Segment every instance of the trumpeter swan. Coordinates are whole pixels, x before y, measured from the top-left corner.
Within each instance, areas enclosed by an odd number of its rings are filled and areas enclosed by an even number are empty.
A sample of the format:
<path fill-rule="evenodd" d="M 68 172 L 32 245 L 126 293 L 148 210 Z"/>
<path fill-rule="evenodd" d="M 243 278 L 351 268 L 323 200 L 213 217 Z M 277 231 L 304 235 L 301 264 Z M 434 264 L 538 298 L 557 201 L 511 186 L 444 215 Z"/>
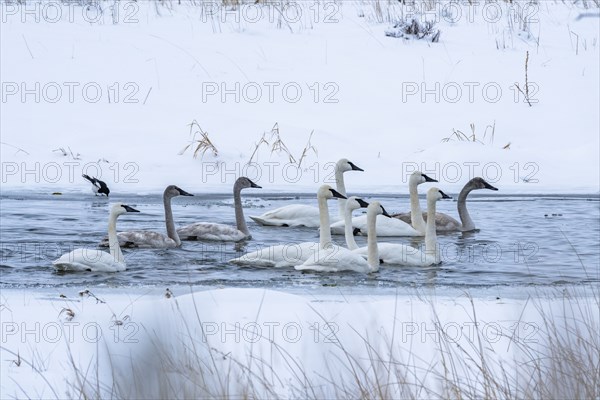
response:
<path fill-rule="evenodd" d="M 181 246 L 180 238 L 176 231 L 172 213 L 171 198 L 179 196 L 194 196 L 174 185 L 170 185 L 164 190 L 163 197 L 167 236 L 159 232 L 140 230 L 121 232 L 117 234 L 120 246 L 127 247 L 152 248 L 169 248 Z M 101 247 L 108 247 L 108 240 L 106 237 L 100 244 Z"/>
<path fill-rule="evenodd" d="M 92 192 L 96 195 L 100 194 L 100 195 L 104 194 L 108 197 L 110 191 L 105 182 L 102 181 L 94 177 L 91 177 L 83 173 L 82 177 L 89 181 L 92 185 Z"/>
<path fill-rule="evenodd" d="M 363 208 L 367 208 L 369 204 L 363 200 L 355 196 L 350 196 L 346 201 L 346 209 L 344 218 L 345 224 L 345 238 L 348 249 L 353 250 L 359 248 L 354 238 L 355 233 L 351 223 L 352 217 L 352 212 L 357 209 Z"/>
<path fill-rule="evenodd" d="M 384 243 L 379 243 L 379 258 L 386 264 L 417 266 L 428 266 L 440 263 L 441 261 L 440 251 L 437 245 L 437 239 L 435 223 L 436 202 L 441 199 L 447 199 L 451 198 L 437 188 L 433 187 L 428 190 L 427 195 L 427 210 L 429 218 L 426 226 L 425 245 L 425 251 L 420 250 L 404 244 Z M 364 256 L 369 250 L 363 247 L 354 251 Z"/>
<path fill-rule="evenodd" d="M 247 177 L 239 177 L 234 184 L 233 191 L 236 225 L 235 227 L 225 224 L 205 222 L 200 222 L 191 224 L 178 229 L 177 232 L 182 240 L 203 240 L 226 241 L 239 241 L 251 238 L 251 236 L 245 221 L 241 199 L 241 191 L 246 188 L 262 188 Z"/>
<path fill-rule="evenodd" d="M 326 248 L 331 242 L 331 236 L 329 228 L 329 212 L 326 200 L 335 198 L 340 199 L 346 198 L 328 185 L 322 185 L 319 189 L 317 193 L 318 204 L 320 213 L 320 222 L 321 226 L 319 243 L 309 242 L 304 242 L 296 244 L 288 244 L 272 246 L 248 253 L 240 257 L 231 260 L 230 262 L 240 265 L 247 265 L 265 267 L 289 267 L 297 265 L 303 262 L 311 256 L 316 250 Z"/>
<path fill-rule="evenodd" d="M 320 249 L 310 257 L 302 264 L 295 267 L 298 270 L 308 270 L 322 272 L 352 271 L 366 273 L 376 272 L 379 268 L 380 258 L 378 253 L 377 234 L 377 218 L 380 214 L 385 217 L 390 217 L 379 202 L 375 201 L 368 205 L 367 212 L 368 227 L 367 250 L 367 260 L 360 253 L 332 244 L 324 249 Z"/>
<path fill-rule="evenodd" d="M 110 254 L 98 249 L 91 249 L 79 248 L 63 255 L 53 262 L 53 266 L 60 271 L 82 271 L 105 272 L 115 272 L 124 271 L 126 267 L 125 261 L 119 245 L 116 230 L 116 221 L 119 216 L 128 212 L 140 212 L 127 205 L 121 203 L 117 203 L 112 206 L 109 218 L 108 231 L 108 237 L 110 250 Z"/>
<path fill-rule="evenodd" d="M 425 235 L 426 227 L 425 221 L 423 218 L 420 205 L 418 191 L 418 186 L 423 183 L 430 182 L 438 182 L 437 180 L 433 179 L 419 171 L 414 171 L 409 178 L 409 191 L 410 197 L 411 213 L 404 213 L 392 215 L 395 218 L 402 220 L 403 222 L 410 223 L 412 227 L 422 235 Z M 420 216 L 420 217 L 407 221 L 405 220 L 405 216 L 411 214 Z"/>
<path fill-rule="evenodd" d="M 459 215 L 461 222 L 444 213 L 436 213 L 436 230 L 440 232 L 464 231 L 464 232 L 476 230 L 477 229 L 468 212 L 466 204 L 467 197 L 472 190 L 487 189 L 497 191 L 498 189 L 490 184 L 480 177 L 475 177 L 468 182 L 461 191 L 458 197 L 457 206 Z M 411 213 L 403 214 L 397 217 L 410 224 L 411 218 Z M 423 217 L 426 218 L 427 214 L 423 212 Z"/>
<path fill-rule="evenodd" d="M 377 235 L 382 237 L 399 236 L 423 236 L 423 234 L 415 229 L 407 223 L 399 219 L 389 218 L 382 215 L 376 217 Z M 351 228 L 353 232 L 364 233 L 367 231 L 368 223 L 366 214 L 351 219 Z M 333 234 L 338 234 L 345 233 L 346 227 L 345 221 L 339 221 L 331 225 L 331 230 Z"/>
<path fill-rule="evenodd" d="M 267 212 L 259 216 L 250 216 L 254 221 L 262 225 L 271 226 L 295 226 L 320 227 L 320 217 L 319 208 L 313 206 L 297 204 L 292 205 L 284 206 Z M 338 193 L 346 197 L 346 191 L 344 179 L 344 173 L 348 171 L 364 171 L 346 158 L 342 158 L 336 163 L 335 172 L 336 188 Z M 341 199 L 338 205 L 339 217 L 335 220 L 339 219 L 344 220 L 345 200 Z"/>
<path fill-rule="evenodd" d="M 419 221 L 412 225 L 399 218 L 386 218 L 381 216 L 377 218 L 377 234 L 379 237 L 400 236 L 423 236 L 425 233 L 425 224 L 423 220 L 422 226 Z M 420 210 L 417 188 L 421 183 L 430 182 L 438 182 L 417 170 L 411 174 L 409 181 L 409 187 L 411 203 L 411 208 Z M 352 225 L 355 231 L 362 233 L 366 232 L 367 228 L 367 217 L 363 215 L 352 219 Z M 343 220 L 332 224 L 331 228 L 333 234 L 343 234 L 345 231 L 345 224 Z"/>

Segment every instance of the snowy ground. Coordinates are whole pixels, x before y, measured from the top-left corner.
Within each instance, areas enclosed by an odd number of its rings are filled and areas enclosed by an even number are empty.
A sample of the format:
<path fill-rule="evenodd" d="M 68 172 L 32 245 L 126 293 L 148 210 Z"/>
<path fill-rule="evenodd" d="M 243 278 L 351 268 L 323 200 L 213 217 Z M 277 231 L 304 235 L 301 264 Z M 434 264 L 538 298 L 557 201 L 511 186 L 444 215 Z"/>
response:
<path fill-rule="evenodd" d="M 112 289 L 81 295 L 71 287 L 55 293 L 10 291 L 2 297 L 2 398 L 51 398 L 78 397 L 123 398 L 274 397 L 323 398 L 358 397 L 375 398 L 498 397 L 572 398 L 592 398 L 597 395 L 598 337 L 597 292 L 582 290 L 543 290 L 530 293 L 532 297 L 484 297 L 474 300 L 465 294 L 450 296 L 424 290 L 407 296 L 345 295 L 334 288 L 330 293 L 297 295 L 259 289 L 220 289 L 192 293 L 183 286 L 172 290 L 175 297 L 167 298 L 157 290 L 124 291 Z"/>
<path fill-rule="evenodd" d="M 0 34 L 2 191 L 88 192 L 90 186 L 79 177 L 83 172 L 106 180 L 113 193 L 155 193 L 174 183 L 191 192 L 229 192 L 237 175 L 248 175 L 268 191 L 313 192 L 321 182 L 331 182 L 334 161 L 345 156 L 366 171 L 346 177 L 348 192 L 407 193 L 408 175 L 417 168 L 440 180 L 439 188 L 456 193 L 472 176 L 482 176 L 504 193 L 598 193 L 600 189 L 600 95 L 599 20 L 597 1 L 491 2 L 418 2 L 416 11 L 396 2 L 366 2 L 266 2 L 234 8 L 211 2 L 102 1 L 83 6 L 55 1 L 21 3 L 0 1 Z M 227 289 L 164 297 L 162 288 L 132 294 L 116 288 L 97 294 L 103 303 L 68 287 L 61 293 L 3 289 L 0 305 L 2 324 L 0 397 L 144 397 L 244 396 L 319 397 L 598 397 L 598 292 L 577 289 L 506 299 L 468 297 L 418 293 L 399 296 L 310 296 L 259 290 Z M 409 19 L 412 12 L 419 21 L 437 18 L 441 35 L 438 43 L 385 37 L 397 19 Z M 189 125 L 195 119 L 218 151 L 193 158 L 191 148 L 179 154 L 194 138 Z M 530 106 L 514 83 L 524 89 L 527 74 Z M 457 340 L 436 340 L 444 333 Z M 277 122 L 280 136 L 269 133 Z"/>
<path fill-rule="evenodd" d="M 171 182 L 194 191 L 229 192 L 236 175 L 246 174 L 270 191 L 313 192 L 320 182 L 331 180 L 332 162 L 345 156 L 367 170 L 348 181 L 348 190 L 406 193 L 407 176 L 417 167 L 437 177 L 443 190 L 458 191 L 472 176 L 482 176 L 505 192 L 597 193 L 599 189 L 599 105 L 598 8 L 553 1 L 479 4 L 435 2 L 429 11 L 419 1 L 416 10 L 393 2 L 276 2 L 261 6 L 250 5 L 233 10 L 211 1 L 199 4 L 169 2 L 103 2 L 86 8 L 58 3 L 21 5 L 2 3 L 1 53 L 2 89 L 2 182 L 4 190 L 87 191 L 81 172 L 101 176 L 114 191 L 131 193 L 158 191 Z M 385 37 L 393 21 L 412 14 L 420 21 L 437 18 L 442 32 L 439 43 Z M 196 119 L 219 152 L 194 159 L 191 151 L 177 155 L 192 139 L 188 125 Z M 257 153 L 251 157 L 263 134 L 278 122 L 280 137 L 296 162 L 292 164 L 286 152 L 271 152 L 277 138 L 267 134 Z M 524 88 L 527 51 L 531 108 L 514 84 Z M 298 163 L 314 129 L 311 143 L 319 155 L 309 150 L 298 168 Z M 456 130 L 471 138 L 474 130 L 476 143 L 457 140 Z"/>

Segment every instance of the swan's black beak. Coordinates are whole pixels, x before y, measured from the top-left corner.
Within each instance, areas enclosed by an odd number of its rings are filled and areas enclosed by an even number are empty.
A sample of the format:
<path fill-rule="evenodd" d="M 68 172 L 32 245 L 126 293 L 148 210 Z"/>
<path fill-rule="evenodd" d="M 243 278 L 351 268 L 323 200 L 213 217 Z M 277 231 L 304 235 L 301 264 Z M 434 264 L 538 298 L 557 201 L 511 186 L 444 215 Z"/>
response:
<path fill-rule="evenodd" d="M 438 181 L 432 178 L 431 178 L 425 174 L 421 173 L 422 176 L 425 180 L 425 182 L 438 182 Z"/>
<path fill-rule="evenodd" d="M 449 196 L 442 191 L 440 189 L 439 192 L 442 195 L 442 199 L 453 199 L 451 198 L 453 197 Z"/>
<path fill-rule="evenodd" d="M 484 186 L 485 188 L 491 190 L 495 191 L 499 190 L 495 187 L 484 181 Z"/>
<path fill-rule="evenodd" d="M 250 184 L 251 184 L 251 188 L 263 188 L 252 181 L 250 180 L 249 180 Z"/>
<path fill-rule="evenodd" d="M 351 167 L 351 170 L 356 171 L 363 171 L 363 172 L 365 171 L 361 168 L 357 166 L 353 163 L 349 161 L 348 162 Z"/>
<path fill-rule="evenodd" d="M 194 195 L 187 192 L 177 187 L 177 189 L 179 193 L 179 195 L 184 196 L 194 196 Z"/>
<path fill-rule="evenodd" d="M 341 194 L 335 190 L 334 189 L 330 189 L 331 192 L 334 198 L 345 199 L 347 199 L 347 197 Z"/>
<path fill-rule="evenodd" d="M 368 203 L 363 200 L 359 198 L 356 199 L 356 200 L 359 204 L 361 208 L 367 208 L 369 204 L 370 203 Z"/>
<path fill-rule="evenodd" d="M 140 211 L 131 207 L 127 205 L 122 205 L 123 208 L 128 212 L 140 212 Z"/>
<path fill-rule="evenodd" d="M 384 215 L 386 217 L 391 218 L 391 217 L 387 212 L 383 206 L 380 206 L 382 210 L 382 215 Z"/>

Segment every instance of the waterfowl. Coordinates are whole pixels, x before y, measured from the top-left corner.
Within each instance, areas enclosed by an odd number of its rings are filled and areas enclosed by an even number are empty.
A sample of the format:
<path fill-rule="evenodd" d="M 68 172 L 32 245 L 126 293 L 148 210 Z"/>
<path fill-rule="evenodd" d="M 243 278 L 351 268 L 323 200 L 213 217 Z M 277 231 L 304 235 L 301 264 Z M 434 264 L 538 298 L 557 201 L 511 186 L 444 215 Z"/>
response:
<path fill-rule="evenodd" d="M 236 225 L 235 227 L 230 225 L 218 223 L 205 222 L 201 222 L 190 224 L 178 229 L 177 232 L 181 240 L 202 240 L 225 241 L 233 241 L 235 242 L 252 238 L 245 221 L 241 199 L 241 190 L 248 188 L 262 188 L 247 177 L 239 177 L 234 184 L 233 191 Z"/>
<path fill-rule="evenodd" d="M 302 226 L 315 228 L 320 226 L 320 213 L 318 207 L 300 204 L 292 204 L 269 211 L 259 216 L 250 216 L 250 218 L 261 225 L 270 226 L 278 226 L 289 227 Z M 364 171 L 346 158 L 342 158 L 336 164 L 335 172 L 336 188 L 339 193 L 346 197 L 346 191 L 344 177 L 344 173 L 350 171 Z M 345 202 L 342 198 L 339 202 L 338 214 L 340 216 L 334 220 L 343 220 L 345 207 Z"/>
<path fill-rule="evenodd" d="M 117 272 L 126 270 L 126 264 L 122 253 L 119 244 L 116 231 L 116 221 L 119 216 L 131 212 L 140 212 L 129 206 L 122 203 L 117 203 L 112 206 L 109 217 L 108 232 L 108 237 L 110 253 L 97 249 L 93 249 L 79 248 L 63 255 L 52 263 L 55 269 L 59 271 L 80 271 L 103 272 Z"/>

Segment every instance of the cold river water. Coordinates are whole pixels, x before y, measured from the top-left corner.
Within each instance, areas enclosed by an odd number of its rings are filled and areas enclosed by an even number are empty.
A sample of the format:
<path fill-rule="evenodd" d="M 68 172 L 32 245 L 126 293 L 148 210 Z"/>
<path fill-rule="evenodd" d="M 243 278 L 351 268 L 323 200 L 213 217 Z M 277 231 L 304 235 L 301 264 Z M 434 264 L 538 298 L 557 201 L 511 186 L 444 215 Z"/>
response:
<path fill-rule="evenodd" d="M 246 218 L 254 239 L 243 243 L 186 242 L 178 249 L 124 249 L 128 270 L 118 273 L 57 273 L 51 265 L 53 260 L 76 247 L 94 247 L 106 234 L 109 204 L 115 201 L 122 201 L 140 210 L 140 214 L 126 214 L 119 218 L 117 230 L 146 229 L 165 232 L 162 195 L 121 196 L 109 200 L 80 192 L 60 195 L 6 192 L 1 195 L 1 243 L 0 288 L 98 287 L 160 287 L 172 285 L 258 287 L 281 289 L 330 287 L 361 288 L 370 292 L 423 287 L 470 289 L 479 288 L 596 284 L 600 282 L 600 202 L 597 195 L 541 195 L 531 196 L 491 194 L 470 196 L 468 206 L 473 219 L 480 231 L 471 233 L 438 234 L 438 240 L 443 252 L 441 265 L 426 268 L 382 266 L 379 272 L 368 275 L 350 272 L 324 274 L 283 269 L 264 269 L 232 265 L 228 260 L 260 246 L 318 240 L 318 230 L 309 228 L 279 228 L 259 226 L 247 217 L 287 204 L 300 203 L 316 205 L 311 195 L 243 194 Z M 180 226 L 199 221 L 207 221 L 234 224 L 234 212 L 231 195 L 213 195 L 174 198 L 172 202 L 176 225 Z M 376 196 L 390 213 L 405 211 L 409 208 L 408 196 Z M 386 237 L 378 240 L 421 246 L 424 239 Z M 456 201 L 438 202 L 438 210 L 457 217 Z M 337 215 L 337 205 L 330 201 L 331 216 Z M 366 237 L 358 236 L 358 246 L 366 245 Z M 334 241 L 344 244 L 344 237 L 334 235 Z"/>

